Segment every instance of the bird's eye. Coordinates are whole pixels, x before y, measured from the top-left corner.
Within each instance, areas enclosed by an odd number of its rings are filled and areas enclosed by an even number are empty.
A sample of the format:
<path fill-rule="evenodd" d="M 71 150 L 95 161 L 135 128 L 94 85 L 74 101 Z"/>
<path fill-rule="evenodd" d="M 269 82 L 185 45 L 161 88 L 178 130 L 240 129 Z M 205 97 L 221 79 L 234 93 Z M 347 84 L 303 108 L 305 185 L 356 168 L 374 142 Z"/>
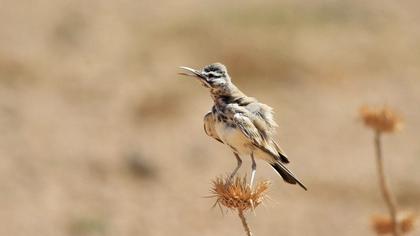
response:
<path fill-rule="evenodd" d="M 214 74 L 210 73 L 208 76 L 208 78 L 214 78 L 215 77 Z"/>

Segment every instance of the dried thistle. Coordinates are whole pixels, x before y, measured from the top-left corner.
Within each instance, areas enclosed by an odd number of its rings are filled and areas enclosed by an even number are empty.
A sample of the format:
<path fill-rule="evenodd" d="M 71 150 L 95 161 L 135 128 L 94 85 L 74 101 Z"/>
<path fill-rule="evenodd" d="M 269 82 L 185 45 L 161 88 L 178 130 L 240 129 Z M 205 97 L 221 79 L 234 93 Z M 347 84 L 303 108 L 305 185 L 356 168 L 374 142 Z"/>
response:
<path fill-rule="evenodd" d="M 387 215 L 374 215 L 372 218 L 372 226 L 375 232 L 380 235 L 384 234 L 388 234 L 393 232 L 393 223 L 391 218 Z M 408 233 L 412 231 L 414 229 L 415 225 L 416 218 L 417 218 L 415 214 L 411 212 L 406 212 L 398 214 L 397 219 L 397 228 L 398 226 L 400 232 L 404 233 Z"/>
<path fill-rule="evenodd" d="M 231 182 L 229 177 L 225 178 L 219 177 L 213 181 L 213 186 L 211 190 L 213 194 L 212 197 L 215 197 L 216 199 L 215 205 L 223 206 L 229 209 L 238 211 L 238 215 L 240 218 L 245 231 L 248 236 L 252 236 L 252 233 L 245 217 L 244 212 L 250 209 L 254 210 L 257 206 L 261 204 L 266 195 L 270 182 L 268 181 L 261 181 L 256 184 L 255 188 L 251 188 L 246 181 L 246 177 L 237 177 Z"/>
<path fill-rule="evenodd" d="M 229 209 L 245 211 L 251 209 L 255 209 L 263 200 L 269 187 L 270 181 L 262 181 L 257 183 L 255 188 L 253 190 L 246 182 L 246 177 L 237 177 L 229 184 L 229 178 L 225 178 L 217 177 L 213 182 L 213 187 L 212 189 L 213 197 L 216 197 L 216 204 L 224 206 Z"/>
<path fill-rule="evenodd" d="M 397 205 L 395 200 L 391 192 L 386 178 L 383 158 L 382 151 L 382 145 L 381 138 L 383 133 L 387 132 L 391 133 L 397 131 L 401 129 L 402 123 L 401 119 L 390 109 L 386 107 L 380 108 L 374 108 L 365 106 L 360 109 L 361 117 L 367 127 L 368 126 L 374 130 L 374 139 L 376 162 L 377 171 L 378 173 L 379 185 L 382 196 L 388 209 L 390 218 L 392 234 L 395 236 L 400 236 L 400 230 L 398 226 L 397 217 Z M 378 229 L 382 229 L 379 226 Z"/>
<path fill-rule="evenodd" d="M 360 110 L 360 114 L 363 121 L 364 121 L 365 125 L 373 129 L 377 132 L 386 132 L 390 133 L 395 132 L 401 130 L 403 124 L 402 120 L 394 111 L 387 107 L 375 108 L 367 106 L 363 106 Z"/>

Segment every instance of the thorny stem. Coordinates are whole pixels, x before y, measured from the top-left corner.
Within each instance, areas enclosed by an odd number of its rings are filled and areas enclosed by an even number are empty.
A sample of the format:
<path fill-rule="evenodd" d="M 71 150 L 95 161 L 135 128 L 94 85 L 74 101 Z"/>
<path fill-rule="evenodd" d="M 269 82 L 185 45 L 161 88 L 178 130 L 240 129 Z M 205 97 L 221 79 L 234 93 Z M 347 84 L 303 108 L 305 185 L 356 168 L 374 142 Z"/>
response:
<path fill-rule="evenodd" d="M 389 190 L 389 188 L 385 177 L 383 161 L 381 143 L 381 132 L 376 130 L 375 135 L 375 142 L 376 156 L 377 168 L 379 180 L 380 187 L 382 195 L 387 206 L 390 214 L 393 227 L 392 226 L 394 236 L 400 236 L 399 231 L 398 229 L 396 215 L 397 215 L 396 205 L 394 200 Z"/>
<path fill-rule="evenodd" d="M 245 217 L 243 213 L 243 210 L 239 209 L 238 210 L 238 214 L 240 218 L 245 231 L 247 235 L 248 236 L 252 236 L 252 233 Z"/>

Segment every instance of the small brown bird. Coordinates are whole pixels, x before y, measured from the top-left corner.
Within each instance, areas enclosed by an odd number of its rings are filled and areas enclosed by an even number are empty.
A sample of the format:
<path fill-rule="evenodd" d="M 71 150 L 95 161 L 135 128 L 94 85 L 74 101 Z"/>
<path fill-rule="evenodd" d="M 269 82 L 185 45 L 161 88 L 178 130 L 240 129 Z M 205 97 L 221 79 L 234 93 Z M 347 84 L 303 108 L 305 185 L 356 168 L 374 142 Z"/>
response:
<path fill-rule="evenodd" d="M 242 164 L 241 155 L 250 155 L 252 160 L 251 187 L 255 178 L 256 168 L 255 157 L 267 161 L 287 183 L 300 185 L 303 189 L 308 190 L 297 178 L 292 172 L 285 167 L 289 160 L 274 139 L 275 129 L 277 125 L 273 118 L 273 111 L 271 107 L 259 102 L 254 98 L 247 96 L 238 89 L 232 82 L 225 66 L 220 63 L 215 63 L 205 67 L 200 71 L 186 67 L 179 67 L 190 73 L 179 73 L 188 76 L 192 76 L 199 79 L 204 87 L 208 88 L 214 103 L 212 110 L 207 113 L 204 117 L 204 129 L 207 135 L 228 146 L 233 152 L 237 160 L 237 165 L 230 176 L 230 180 L 233 178 Z"/>

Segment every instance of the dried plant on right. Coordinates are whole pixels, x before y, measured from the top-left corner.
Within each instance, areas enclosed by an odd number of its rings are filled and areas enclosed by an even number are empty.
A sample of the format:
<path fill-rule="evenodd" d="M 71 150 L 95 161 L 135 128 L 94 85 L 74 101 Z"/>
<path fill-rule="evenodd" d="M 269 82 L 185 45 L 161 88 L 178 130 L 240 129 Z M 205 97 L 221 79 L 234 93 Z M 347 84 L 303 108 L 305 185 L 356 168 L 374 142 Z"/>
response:
<path fill-rule="evenodd" d="M 391 109 L 387 107 L 381 107 L 381 108 L 366 106 L 366 105 L 361 107 L 360 112 L 361 117 L 366 126 L 373 129 L 375 132 L 380 134 L 385 133 L 393 133 L 402 129 L 403 123 L 401 117 L 395 112 Z"/>
<path fill-rule="evenodd" d="M 413 215 L 407 218 L 398 218 L 399 216 L 395 199 L 392 194 L 388 183 L 386 177 L 384 166 L 384 160 L 382 152 L 382 145 L 381 138 L 384 133 L 393 133 L 401 130 L 403 124 L 401 118 L 391 109 L 387 107 L 379 107 L 381 108 L 364 106 L 360 110 L 361 118 L 366 126 L 374 130 L 374 142 L 376 159 L 376 163 L 379 181 L 380 190 L 389 212 L 389 216 L 373 216 L 373 229 L 379 234 L 384 234 L 391 233 L 395 236 L 398 236 L 411 230 L 414 224 L 409 222 L 414 222 L 415 216 Z"/>

